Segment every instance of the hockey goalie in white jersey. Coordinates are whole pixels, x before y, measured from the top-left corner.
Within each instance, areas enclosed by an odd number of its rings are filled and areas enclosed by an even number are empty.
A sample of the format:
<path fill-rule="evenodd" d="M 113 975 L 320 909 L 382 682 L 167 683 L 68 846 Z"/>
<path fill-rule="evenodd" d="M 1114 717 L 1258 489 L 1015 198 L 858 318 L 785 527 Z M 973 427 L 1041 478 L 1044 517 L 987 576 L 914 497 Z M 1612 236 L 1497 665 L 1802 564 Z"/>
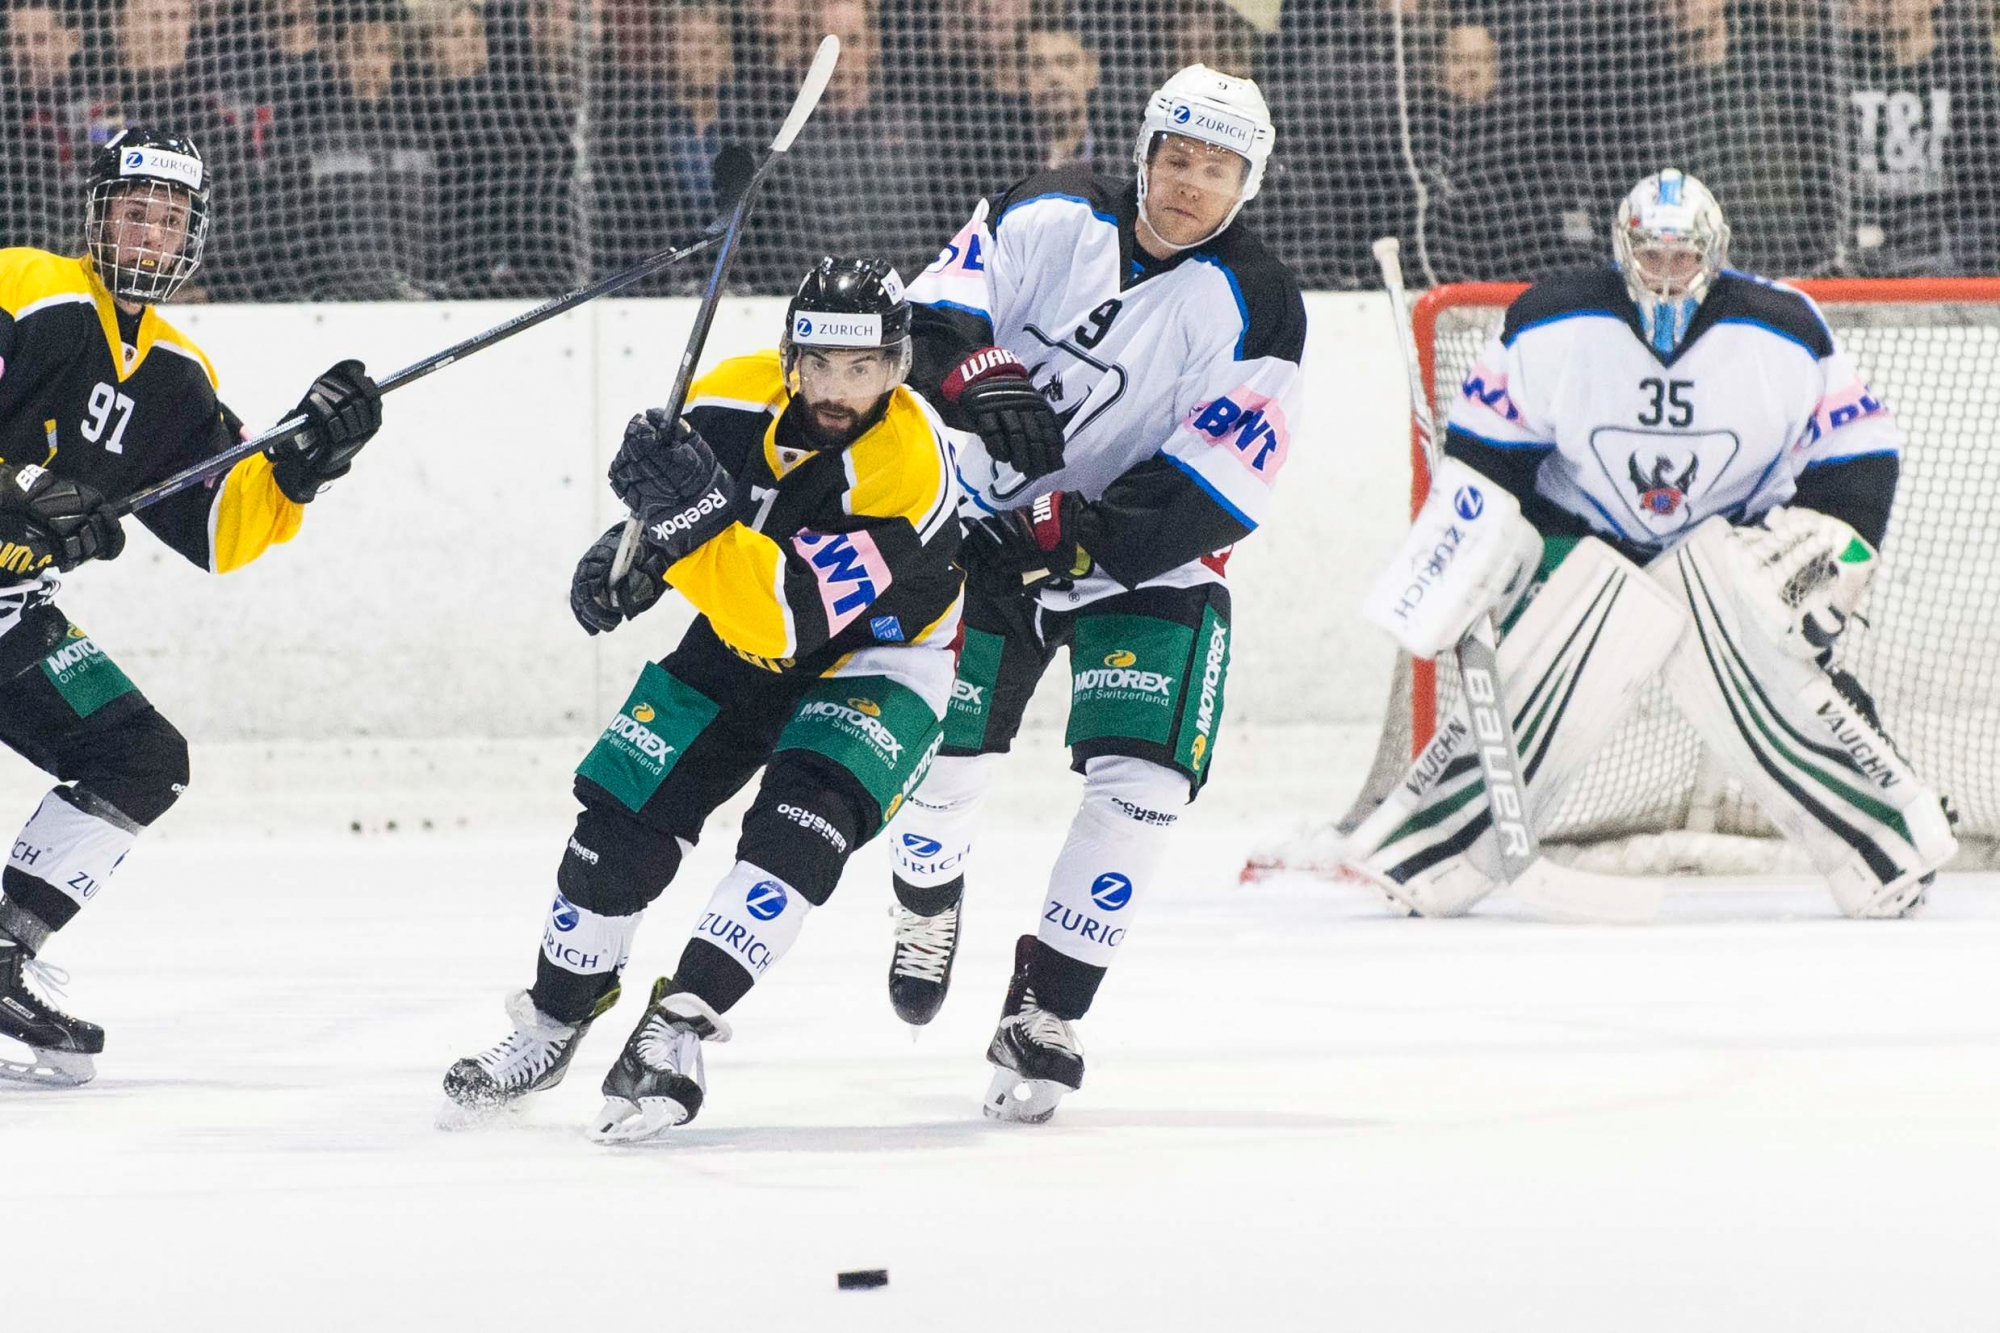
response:
<path fill-rule="evenodd" d="M 1663 675 L 1678 708 L 1784 835 L 1802 847 L 1848 916 L 1893 917 L 1910 913 L 1956 848 L 1945 807 L 1888 738 L 1862 685 L 1838 665 L 1839 640 L 1875 573 L 1898 477 L 1901 432 L 1802 292 L 1724 268 L 1729 235 L 1720 207 L 1698 180 L 1670 168 L 1641 181 L 1622 202 L 1612 231 L 1616 267 L 1565 273 L 1535 284 L 1508 308 L 1503 327 L 1475 362 L 1451 408 L 1442 464 L 1408 542 L 1373 595 L 1368 613 L 1419 657 L 1443 652 L 1488 613 L 1506 625 L 1499 659 L 1521 754 L 1528 818 L 1544 827 L 1595 751 L 1608 741 L 1644 682 Z M 1500 862 L 1465 722 L 1449 721 L 1388 799 L 1348 838 L 1347 857 L 1404 908 L 1431 916 L 1461 913 L 1498 885 Z"/>

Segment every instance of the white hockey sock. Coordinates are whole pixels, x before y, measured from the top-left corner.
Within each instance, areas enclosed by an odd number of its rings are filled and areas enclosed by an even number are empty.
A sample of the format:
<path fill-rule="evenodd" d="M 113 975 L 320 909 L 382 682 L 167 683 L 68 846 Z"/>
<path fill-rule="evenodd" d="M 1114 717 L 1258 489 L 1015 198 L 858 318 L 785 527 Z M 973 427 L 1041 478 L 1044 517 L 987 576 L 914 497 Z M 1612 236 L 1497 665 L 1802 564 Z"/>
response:
<path fill-rule="evenodd" d="M 740 965 L 755 982 L 788 951 L 797 938 L 812 905 L 793 887 L 751 863 L 739 861 L 718 885 L 691 937 L 720 949 Z"/>
<path fill-rule="evenodd" d="M 136 841 L 140 826 L 100 799 L 71 787 L 58 787 L 47 794 L 14 843 L 7 863 L 14 869 L 50 885 L 80 907 L 93 899 Z"/>
<path fill-rule="evenodd" d="M 1040 939 L 1061 954 L 1096 967 L 1108 967 L 1125 936 L 1136 900 L 1153 880 L 1166 851 L 1170 833 L 1189 794 L 1184 776 L 1149 761 L 1125 757 L 1100 757 L 1088 761 L 1084 799 L 1051 874 L 1038 933 Z"/>
<path fill-rule="evenodd" d="M 552 965 L 576 975 L 589 976 L 622 971 L 644 911 L 624 916 L 606 916 L 575 905 L 559 891 L 550 906 L 542 944 L 543 955 Z"/>
<path fill-rule="evenodd" d="M 964 874 L 972 846 L 977 814 L 1003 755 L 991 754 L 966 757 L 936 757 L 922 785 L 906 800 L 887 830 L 895 872 L 906 884 L 926 888 L 943 885 Z"/>

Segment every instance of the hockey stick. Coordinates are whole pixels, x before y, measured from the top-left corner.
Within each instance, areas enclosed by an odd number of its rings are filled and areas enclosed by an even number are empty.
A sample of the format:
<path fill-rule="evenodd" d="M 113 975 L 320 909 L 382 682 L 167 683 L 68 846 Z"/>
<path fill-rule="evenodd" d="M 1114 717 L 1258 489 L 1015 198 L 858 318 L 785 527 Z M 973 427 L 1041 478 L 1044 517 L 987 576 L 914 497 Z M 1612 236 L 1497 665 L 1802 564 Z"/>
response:
<path fill-rule="evenodd" d="M 720 213 L 702 231 L 654 253 L 628 267 L 544 303 L 384 377 L 377 383 L 383 394 L 398 389 L 590 301 L 622 289 L 724 241 L 730 215 Z M 109 510 L 120 518 L 229 471 L 240 461 L 309 424 L 305 415 L 292 415 L 262 433 L 115 502 Z M 730 188 L 741 176 L 738 161 L 749 156 L 740 149 L 728 146 L 717 155 L 715 171 L 717 195 L 732 193 Z"/>
<path fill-rule="evenodd" d="M 840 56 L 840 40 L 829 33 L 821 42 L 791 108 L 772 141 L 763 160 L 759 162 L 738 197 L 685 348 L 672 388 L 663 410 L 669 423 L 679 419 L 702 351 L 757 188 L 784 155 L 817 106 Z M 641 526 L 638 516 L 628 514 L 608 579 L 613 587 L 627 575 L 636 555 Z"/>
<path fill-rule="evenodd" d="M 1526 807 L 1526 784 L 1497 659 L 1497 633 L 1490 613 L 1482 614 L 1453 650 L 1479 761 L 1505 882 L 1520 899 L 1555 914 L 1594 920 L 1631 922 L 1651 920 L 1658 910 L 1659 887 L 1643 879 L 1594 875 L 1560 866 L 1543 856 Z M 1422 377 L 1400 261 L 1400 241 L 1385 235 L 1372 245 L 1390 303 L 1407 376 L 1416 438 L 1433 473 L 1443 457 L 1428 394 Z"/>

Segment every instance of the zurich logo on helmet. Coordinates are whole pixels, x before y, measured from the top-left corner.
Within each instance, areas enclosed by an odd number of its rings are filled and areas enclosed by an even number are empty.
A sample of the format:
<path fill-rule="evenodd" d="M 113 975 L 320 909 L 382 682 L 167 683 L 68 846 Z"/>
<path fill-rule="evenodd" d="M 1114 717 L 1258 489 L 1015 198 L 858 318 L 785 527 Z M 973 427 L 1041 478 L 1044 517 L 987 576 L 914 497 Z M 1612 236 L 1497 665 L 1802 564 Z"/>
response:
<path fill-rule="evenodd" d="M 775 881 L 767 880 L 756 884 L 747 892 L 745 900 L 746 910 L 758 921 L 770 921 L 781 915 L 787 906 L 788 896 L 784 887 Z"/>
<path fill-rule="evenodd" d="M 904 846 L 918 857 L 929 857 L 938 854 L 942 849 L 942 845 L 939 841 L 915 834 L 904 834 L 902 838 Z"/>
<path fill-rule="evenodd" d="M 802 337 L 810 337 L 813 330 L 812 322 L 808 318 L 801 316 L 796 323 L 796 336 Z"/>
<path fill-rule="evenodd" d="M 1186 124 L 1191 116 L 1191 107 L 1182 103 L 1174 108 L 1171 117 L 1175 123 Z"/>
<path fill-rule="evenodd" d="M 144 165 L 145 159 L 143 152 L 135 150 L 129 153 L 125 160 L 125 167 L 130 168 L 137 168 Z"/>
<path fill-rule="evenodd" d="M 556 931 L 566 933 L 574 930 L 580 922 L 580 910 L 559 892 L 551 906 L 551 921 Z"/>
<path fill-rule="evenodd" d="M 1468 521 L 1476 520 L 1483 511 L 1484 505 L 1483 495 L 1477 488 L 1469 485 L 1459 488 L 1454 497 L 1454 507 L 1459 516 Z"/>
<path fill-rule="evenodd" d="M 1090 890 L 1093 901 L 1101 908 L 1107 911 L 1117 911 L 1129 902 L 1132 891 L 1132 883 L 1126 876 L 1114 872 L 1101 875 L 1094 880 Z"/>

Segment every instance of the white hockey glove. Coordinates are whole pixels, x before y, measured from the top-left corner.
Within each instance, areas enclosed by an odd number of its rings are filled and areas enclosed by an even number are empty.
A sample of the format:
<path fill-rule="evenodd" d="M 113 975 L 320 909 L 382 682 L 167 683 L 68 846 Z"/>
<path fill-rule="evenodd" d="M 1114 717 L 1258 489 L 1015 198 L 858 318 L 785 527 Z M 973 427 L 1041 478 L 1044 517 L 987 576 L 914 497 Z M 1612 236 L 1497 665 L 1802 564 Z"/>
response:
<path fill-rule="evenodd" d="M 1765 513 L 1756 523 L 1733 528 L 1756 596 L 1745 599 L 1760 609 L 1758 619 L 1768 638 L 1794 657 L 1826 667 L 1831 661 L 1833 647 L 1865 593 L 1878 563 L 1877 552 L 1847 522 L 1810 509 L 1780 506 Z"/>
<path fill-rule="evenodd" d="M 1366 599 L 1364 617 L 1388 631 L 1413 657 L 1432 658 L 1456 645 L 1480 618 L 1490 612 L 1503 621 L 1524 595 L 1541 561 L 1543 542 L 1537 530 L 1521 517 L 1518 499 L 1459 459 L 1445 458 L 1434 471 L 1431 491 L 1403 544 Z"/>

